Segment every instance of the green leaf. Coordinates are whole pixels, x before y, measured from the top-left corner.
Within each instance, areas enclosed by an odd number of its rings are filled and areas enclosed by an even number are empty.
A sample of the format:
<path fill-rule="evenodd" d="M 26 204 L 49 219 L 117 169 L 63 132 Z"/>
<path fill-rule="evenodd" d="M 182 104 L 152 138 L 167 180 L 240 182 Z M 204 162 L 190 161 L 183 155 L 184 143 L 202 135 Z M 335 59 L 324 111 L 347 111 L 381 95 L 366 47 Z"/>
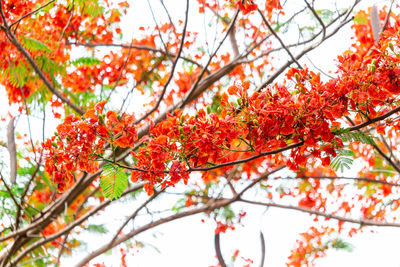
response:
<path fill-rule="evenodd" d="M 34 39 L 33 39 L 23 36 L 22 38 L 22 42 L 27 50 L 34 52 L 39 51 L 50 52 L 50 48 L 48 46 L 41 42 Z"/>
<path fill-rule="evenodd" d="M 104 234 L 108 233 L 108 230 L 102 225 L 91 224 L 87 226 L 86 230 L 89 230 L 87 231 L 97 233 Z"/>
<path fill-rule="evenodd" d="M 377 145 L 376 144 L 373 138 L 369 135 L 364 132 L 360 131 L 352 131 L 354 132 L 347 131 L 340 129 L 337 134 L 340 139 L 344 142 L 359 142 L 364 144 L 375 145 Z"/>
<path fill-rule="evenodd" d="M 75 2 L 80 8 L 82 13 L 88 15 L 92 17 L 97 17 L 104 13 L 104 8 L 101 6 L 100 5 L 98 0 L 93 0 L 89 1 L 83 0 L 76 0 Z"/>
<path fill-rule="evenodd" d="M 322 19 L 324 23 L 328 23 L 333 19 L 333 15 L 335 14 L 334 12 L 328 9 L 324 9 L 320 10 L 316 10 L 316 12 L 321 19 Z"/>
<path fill-rule="evenodd" d="M 4 74 L 9 77 L 8 78 L 11 84 L 12 85 L 16 87 L 23 87 L 26 82 L 26 79 L 29 75 L 29 71 L 25 65 L 23 64 L 21 64 L 15 65 L 14 64 L 5 69 Z"/>
<path fill-rule="evenodd" d="M 128 184 L 128 179 L 127 175 L 123 172 L 122 168 L 112 164 L 108 164 L 103 167 L 103 171 L 100 177 L 100 186 L 102 190 L 105 197 L 112 200 L 113 198 L 118 199 L 122 194 Z"/>
<path fill-rule="evenodd" d="M 349 252 L 351 252 L 353 250 L 353 246 L 349 243 L 342 240 L 343 239 L 336 238 L 332 240 L 331 243 L 332 248 L 334 248 L 338 250 L 345 250 Z"/>
<path fill-rule="evenodd" d="M 173 211 L 177 213 L 180 213 L 183 208 L 185 208 L 186 204 L 186 199 L 184 198 L 182 198 L 178 200 L 172 208 L 172 212 Z"/>
<path fill-rule="evenodd" d="M 96 59 L 98 58 L 90 57 L 83 57 L 76 59 L 71 62 L 75 67 L 83 65 L 85 66 L 89 66 L 93 65 L 100 64 L 100 60 Z"/>
<path fill-rule="evenodd" d="M 350 150 L 341 149 L 343 150 L 339 150 L 336 157 L 332 160 L 330 166 L 336 171 L 341 170 L 341 172 L 343 172 L 345 167 L 346 168 L 349 169 L 353 162 L 353 158 L 350 158 L 354 156 L 354 152 Z"/>

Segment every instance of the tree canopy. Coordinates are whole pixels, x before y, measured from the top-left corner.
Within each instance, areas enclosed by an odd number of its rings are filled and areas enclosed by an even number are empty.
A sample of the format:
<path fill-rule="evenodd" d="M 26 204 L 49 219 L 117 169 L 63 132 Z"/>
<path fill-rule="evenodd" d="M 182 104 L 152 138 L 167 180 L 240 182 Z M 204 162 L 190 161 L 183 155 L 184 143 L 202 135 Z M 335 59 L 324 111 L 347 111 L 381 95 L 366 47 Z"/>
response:
<path fill-rule="evenodd" d="M 288 249 L 287 266 L 310 266 L 329 249 L 351 249 L 347 239 L 369 227 L 400 227 L 398 222 L 400 166 L 398 147 L 400 134 L 400 23 L 399 6 L 393 0 L 374 7 L 367 1 L 355 0 L 345 4 L 333 1 L 227 0 L 179 0 L 174 1 L 78 0 L 0 0 L 0 89 L 7 95 L 1 120 L 0 217 L 0 266 L 62 266 L 65 259 L 76 251 L 80 253 L 75 266 L 107 266 L 96 258 L 110 251 L 120 259 L 116 265 L 127 266 L 127 255 L 144 245 L 137 238 L 142 232 L 151 231 L 157 226 L 197 214 L 215 222 L 214 242 L 216 259 L 210 254 L 210 264 L 228 265 L 228 258 L 240 261 L 237 250 L 232 256 L 222 252 L 220 240 L 223 234 L 241 224 L 248 206 L 294 210 L 312 215 L 316 224 L 300 235 L 292 250 Z M 311 57 L 331 39 L 344 43 L 347 47 L 327 69 Z M 113 209 L 121 209 L 120 216 L 111 227 L 99 218 Z M 90 243 L 92 233 L 105 236 L 102 244 Z M 265 258 L 265 240 L 261 231 L 261 267 Z M 342 32 L 351 28 L 353 39 L 343 38 Z M 245 266 L 250 266 L 256 259 L 240 259 Z M 167 206 L 166 210 L 152 204 L 161 202 Z"/>

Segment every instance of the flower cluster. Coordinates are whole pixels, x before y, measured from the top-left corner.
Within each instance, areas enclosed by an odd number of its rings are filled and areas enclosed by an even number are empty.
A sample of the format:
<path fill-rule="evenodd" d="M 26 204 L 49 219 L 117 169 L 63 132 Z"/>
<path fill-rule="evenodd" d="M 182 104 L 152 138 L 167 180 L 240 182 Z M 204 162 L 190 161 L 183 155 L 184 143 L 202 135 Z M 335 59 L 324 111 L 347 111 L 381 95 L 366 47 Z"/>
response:
<path fill-rule="evenodd" d="M 115 112 L 111 111 L 107 112 L 106 116 L 102 115 L 105 101 L 96 105 L 94 109 L 90 109 L 82 118 L 78 116 L 70 115 L 65 118 L 64 122 L 57 127 L 56 135 L 46 141 L 42 146 L 47 153 L 45 167 L 47 172 L 52 176 L 53 180 L 57 185 L 59 191 L 63 191 L 69 187 L 74 181 L 73 171 L 79 170 L 93 173 L 98 170 L 98 164 L 97 160 L 104 154 L 106 142 L 116 146 L 125 147 L 133 145 L 136 140 L 136 130 L 133 124 L 135 119 L 133 115 L 126 114 L 121 117 L 117 116 Z"/>

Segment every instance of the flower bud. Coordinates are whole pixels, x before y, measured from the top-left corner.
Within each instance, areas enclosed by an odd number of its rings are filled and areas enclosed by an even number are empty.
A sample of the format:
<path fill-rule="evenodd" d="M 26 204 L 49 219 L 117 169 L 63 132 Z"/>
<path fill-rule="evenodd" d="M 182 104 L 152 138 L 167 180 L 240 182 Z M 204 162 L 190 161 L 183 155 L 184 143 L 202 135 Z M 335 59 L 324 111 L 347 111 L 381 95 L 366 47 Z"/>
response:
<path fill-rule="evenodd" d="M 99 120 L 100 124 L 104 125 L 104 114 L 101 114 L 97 117 L 99 117 Z"/>
<path fill-rule="evenodd" d="M 374 74 L 376 70 L 376 66 L 372 64 L 370 66 L 370 70 L 371 74 Z"/>

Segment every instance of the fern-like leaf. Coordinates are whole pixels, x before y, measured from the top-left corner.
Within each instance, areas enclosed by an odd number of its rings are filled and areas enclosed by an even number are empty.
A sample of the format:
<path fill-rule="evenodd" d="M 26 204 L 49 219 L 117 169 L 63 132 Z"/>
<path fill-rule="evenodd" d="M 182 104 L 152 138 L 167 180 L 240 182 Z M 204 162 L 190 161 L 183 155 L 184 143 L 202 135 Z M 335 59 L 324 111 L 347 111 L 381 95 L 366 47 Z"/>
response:
<path fill-rule="evenodd" d="M 93 0 L 89 1 L 83 0 L 76 0 L 75 3 L 77 5 L 80 7 L 83 14 L 88 15 L 94 18 L 95 17 L 97 17 L 104 13 L 104 9 L 100 4 L 98 0 Z"/>
<path fill-rule="evenodd" d="M 34 39 L 29 38 L 24 36 L 22 39 L 22 41 L 26 49 L 32 52 L 40 51 L 49 52 L 50 52 L 50 48 L 46 45 L 43 43 Z"/>
<path fill-rule="evenodd" d="M 103 167 L 103 171 L 100 177 L 100 186 L 102 190 L 105 197 L 112 200 L 113 198 L 117 199 L 120 197 L 127 186 L 128 182 L 127 176 L 120 167 L 112 164 L 108 164 Z"/>
<path fill-rule="evenodd" d="M 28 77 L 29 73 L 29 72 L 25 65 L 24 64 L 20 64 L 16 66 L 15 65 L 9 66 L 5 71 L 5 75 L 8 76 L 9 81 L 12 86 L 19 87 L 23 87 L 26 82 L 26 77 Z"/>
<path fill-rule="evenodd" d="M 86 231 L 87 230 L 90 232 L 102 234 L 104 234 L 108 233 L 108 232 L 107 228 L 104 225 L 90 224 L 86 227 Z"/>
<path fill-rule="evenodd" d="M 82 66 L 80 65 L 89 66 L 99 64 L 100 62 L 97 58 L 91 57 L 82 57 L 72 61 L 71 63 L 75 66 Z"/>
<path fill-rule="evenodd" d="M 341 170 L 341 172 L 343 172 L 345 167 L 346 168 L 349 169 L 353 162 L 353 160 L 352 156 L 354 156 L 354 152 L 350 150 L 346 150 L 342 149 L 344 150 L 339 150 L 336 157 L 332 160 L 330 166 L 336 171 Z"/>
<path fill-rule="evenodd" d="M 360 131 L 356 131 L 352 132 L 348 131 L 342 131 L 342 132 L 338 134 L 338 137 L 342 139 L 343 142 L 359 142 L 365 144 L 375 145 L 376 144 L 373 138 L 369 135 L 364 132 Z"/>

